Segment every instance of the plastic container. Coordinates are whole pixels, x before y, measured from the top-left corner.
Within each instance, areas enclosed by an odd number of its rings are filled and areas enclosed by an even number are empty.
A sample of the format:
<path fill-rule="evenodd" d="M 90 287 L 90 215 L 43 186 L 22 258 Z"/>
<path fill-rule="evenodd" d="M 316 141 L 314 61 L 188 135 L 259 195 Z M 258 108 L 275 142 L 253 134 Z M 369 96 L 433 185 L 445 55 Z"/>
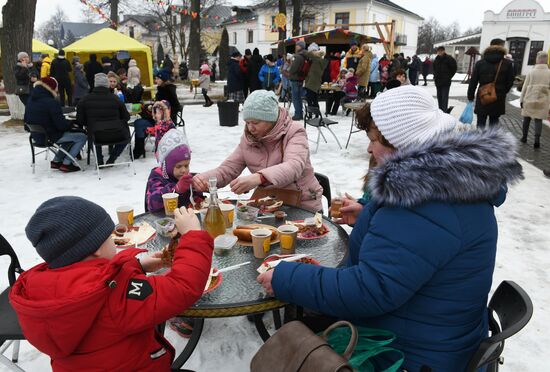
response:
<path fill-rule="evenodd" d="M 226 255 L 235 245 L 237 241 L 238 240 L 236 236 L 227 234 L 226 234 L 216 237 L 214 241 L 214 253 L 217 255 Z"/>
<path fill-rule="evenodd" d="M 175 227 L 175 220 L 167 217 L 168 218 L 162 218 L 155 221 L 155 228 L 158 234 L 165 237 L 170 237 L 170 233 Z"/>
<path fill-rule="evenodd" d="M 220 126 L 225 126 L 232 127 L 238 125 L 239 115 L 239 102 L 225 101 L 220 101 L 216 104 L 218 105 L 219 119 Z"/>
<path fill-rule="evenodd" d="M 238 219 L 242 221 L 253 221 L 257 218 L 259 211 L 259 209 L 254 207 L 248 206 L 240 206 L 236 208 L 237 219 Z"/>

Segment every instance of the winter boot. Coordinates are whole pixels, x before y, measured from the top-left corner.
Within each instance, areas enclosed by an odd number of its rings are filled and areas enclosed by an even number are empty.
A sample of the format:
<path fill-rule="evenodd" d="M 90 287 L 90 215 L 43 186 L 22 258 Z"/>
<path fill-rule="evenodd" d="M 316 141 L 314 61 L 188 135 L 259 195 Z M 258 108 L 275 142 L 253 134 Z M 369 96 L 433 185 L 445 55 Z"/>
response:
<path fill-rule="evenodd" d="M 533 147 L 536 149 L 540 148 L 540 136 L 535 136 L 535 139 Z"/>
<path fill-rule="evenodd" d="M 142 156 L 145 157 L 145 138 L 135 138 L 135 142 L 133 151 L 133 155 L 134 159 L 138 159 Z"/>
<path fill-rule="evenodd" d="M 529 130 L 530 122 L 525 122 L 524 120 L 522 127 L 522 136 L 520 140 L 522 143 L 526 143 L 527 141 L 528 134 Z"/>

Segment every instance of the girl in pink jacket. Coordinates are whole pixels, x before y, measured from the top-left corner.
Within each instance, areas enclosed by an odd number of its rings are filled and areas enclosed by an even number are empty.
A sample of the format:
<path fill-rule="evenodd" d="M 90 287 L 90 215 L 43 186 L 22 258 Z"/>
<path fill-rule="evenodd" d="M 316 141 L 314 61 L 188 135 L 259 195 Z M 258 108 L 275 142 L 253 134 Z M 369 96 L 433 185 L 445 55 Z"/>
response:
<path fill-rule="evenodd" d="M 256 90 L 246 98 L 243 108 L 243 117 L 246 123 L 245 131 L 238 146 L 228 158 L 218 167 L 194 177 L 193 184 L 197 190 L 206 191 L 208 186 L 207 181 L 210 177 L 216 176 L 218 187 L 223 187 L 230 183 L 232 192 L 238 194 L 245 193 L 259 186 L 301 191 L 301 207 L 315 212 L 322 209 L 321 197 L 323 190 L 314 175 L 314 171 L 309 158 L 309 148 L 306 132 L 301 124 L 292 120 L 286 109 L 279 107 L 276 96 L 273 92 L 264 90 Z M 239 176 L 246 167 L 253 174 L 246 176 Z"/>

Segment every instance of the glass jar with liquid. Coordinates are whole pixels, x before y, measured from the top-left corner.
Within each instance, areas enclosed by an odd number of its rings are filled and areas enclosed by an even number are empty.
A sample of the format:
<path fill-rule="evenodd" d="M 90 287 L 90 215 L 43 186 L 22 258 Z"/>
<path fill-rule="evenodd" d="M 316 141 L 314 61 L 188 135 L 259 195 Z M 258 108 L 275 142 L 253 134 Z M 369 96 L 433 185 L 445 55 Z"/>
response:
<path fill-rule="evenodd" d="M 217 236 L 225 234 L 226 228 L 225 220 L 222 212 L 220 208 L 217 193 L 217 179 L 214 177 L 209 178 L 209 185 L 210 201 L 204 220 L 204 228 L 209 234 L 214 240 Z"/>

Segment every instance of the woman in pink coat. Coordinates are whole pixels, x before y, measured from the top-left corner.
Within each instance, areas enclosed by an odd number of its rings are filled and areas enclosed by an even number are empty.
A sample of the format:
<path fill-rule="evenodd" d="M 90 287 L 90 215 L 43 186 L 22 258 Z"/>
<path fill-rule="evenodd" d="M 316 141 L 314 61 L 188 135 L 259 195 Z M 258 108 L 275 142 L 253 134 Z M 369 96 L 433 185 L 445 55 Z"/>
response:
<path fill-rule="evenodd" d="M 245 193 L 259 186 L 301 191 L 301 207 L 313 211 L 322 210 L 321 196 L 323 190 L 314 175 L 314 171 L 309 158 L 309 149 L 306 131 L 300 123 L 293 122 L 286 109 L 279 107 L 276 95 L 265 90 L 257 90 L 248 96 L 243 107 L 243 118 L 246 123 L 245 131 L 238 146 L 228 158 L 217 168 L 200 174 L 194 177 L 193 184 L 197 190 L 206 191 L 208 178 L 216 176 L 218 187 L 223 187 L 230 183 L 232 191 L 237 194 Z M 253 174 L 245 176 L 239 176 L 246 167 Z"/>

